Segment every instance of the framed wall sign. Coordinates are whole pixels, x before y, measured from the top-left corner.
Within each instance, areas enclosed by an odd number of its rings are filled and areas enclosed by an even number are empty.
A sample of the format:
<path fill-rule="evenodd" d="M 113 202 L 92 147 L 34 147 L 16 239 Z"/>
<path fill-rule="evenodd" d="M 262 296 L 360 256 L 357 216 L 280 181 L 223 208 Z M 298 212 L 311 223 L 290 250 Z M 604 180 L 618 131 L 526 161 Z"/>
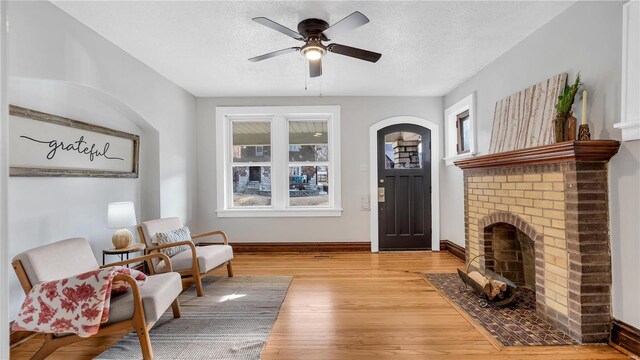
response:
<path fill-rule="evenodd" d="M 139 136 L 79 121 L 11 105 L 9 120 L 9 154 L 10 176 L 114 177 L 121 178 L 138 178 Z"/>

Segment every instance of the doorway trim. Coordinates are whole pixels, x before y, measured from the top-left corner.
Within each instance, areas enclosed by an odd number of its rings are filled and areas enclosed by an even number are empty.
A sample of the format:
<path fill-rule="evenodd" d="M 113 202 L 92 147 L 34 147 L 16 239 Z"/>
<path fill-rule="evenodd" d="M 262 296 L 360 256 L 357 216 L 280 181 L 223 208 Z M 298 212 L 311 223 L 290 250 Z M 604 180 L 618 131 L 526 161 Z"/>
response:
<path fill-rule="evenodd" d="M 378 169 L 377 154 L 377 134 L 378 130 L 397 124 L 414 124 L 431 130 L 431 178 L 432 234 L 431 245 L 432 251 L 439 251 L 440 247 L 440 218 L 439 187 L 440 151 L 440 143 L 439 126 L 431 121 L 422 118 L 411 116 L 397 116 L 382 120 L 370 126 L 369 137 L 369 155 L 370 193 L 370 228 L 371 252 L 379 252 L 377 197 L 377 186 Z"/>

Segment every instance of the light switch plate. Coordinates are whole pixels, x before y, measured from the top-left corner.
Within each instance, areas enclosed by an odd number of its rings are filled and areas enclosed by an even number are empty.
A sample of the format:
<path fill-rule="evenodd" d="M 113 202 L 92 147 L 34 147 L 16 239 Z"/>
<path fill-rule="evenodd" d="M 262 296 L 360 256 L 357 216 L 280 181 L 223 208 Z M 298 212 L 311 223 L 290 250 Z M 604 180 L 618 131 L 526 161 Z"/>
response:
<path fill-rule="evenodd" d="M 362 194 L 360 198 L 361 208 L 362 211 L 370 210 L 370 202 L 369 195 L 367 194 Z"/>

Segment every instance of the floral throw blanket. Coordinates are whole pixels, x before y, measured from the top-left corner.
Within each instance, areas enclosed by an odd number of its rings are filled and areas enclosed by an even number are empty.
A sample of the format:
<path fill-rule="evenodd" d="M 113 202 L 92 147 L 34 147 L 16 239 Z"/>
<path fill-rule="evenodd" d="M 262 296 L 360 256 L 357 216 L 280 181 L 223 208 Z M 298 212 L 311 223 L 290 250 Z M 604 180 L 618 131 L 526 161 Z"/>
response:
<path fill-rule="evenodd" d="M 129 285 L 126 281 L 113 281 L 115 276 L 121 274 L 132 276 L 141 287 L 146 281 L 146 275 L 142 272 L 124 267 L 109 267 L 88 272 L 65 279 L 39 283 L 32 288 L 24 301 L 12 328 L 17 331 L 30 331 L 44 333 L 73 333 L 83 337 L 88 337 L 97 333 L 101 324 L 108 320 L 111 294 L 128 291 Z"/>

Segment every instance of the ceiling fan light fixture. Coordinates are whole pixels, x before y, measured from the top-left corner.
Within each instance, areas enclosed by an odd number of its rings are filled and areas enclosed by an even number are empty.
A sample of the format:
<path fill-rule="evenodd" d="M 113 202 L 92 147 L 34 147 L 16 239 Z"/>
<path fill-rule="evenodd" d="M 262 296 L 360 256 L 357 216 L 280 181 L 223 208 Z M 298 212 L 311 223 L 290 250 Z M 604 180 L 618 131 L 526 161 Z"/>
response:
<path fill-rule="evenodd" d="M 319 47 L 311 46 L 307 47 L 303 50 L 303 55 L 309 60 L 319 60 L 325 54 L 325 50 Z"/>
<path fill-rule="evenodd" d="M 275 51 L 258 56 L 250 58 L 249 61 L 256 62 L 293 52 L 298 52 L 308 60 L 309 72 L 309 77 L 314 78 L 322 75 L 322 59 L 328 52 L 374 63 L 378 61 L 382 54 L 377 53 L 362 49 L 334 43 L 325 46 L 322 42 L 327 42 L 334 38 L 353 30 L 369 22 L 368 18 L 358 11 L 356 11 L 331 26 L 324 20 L 315 18 L 308 18 L 298 23 L 297 32 L 289 28 L 264 17 L 258 17 L 251 19 L 254 21 L 304 43 L 301 47 L 291 47 Z"/>

